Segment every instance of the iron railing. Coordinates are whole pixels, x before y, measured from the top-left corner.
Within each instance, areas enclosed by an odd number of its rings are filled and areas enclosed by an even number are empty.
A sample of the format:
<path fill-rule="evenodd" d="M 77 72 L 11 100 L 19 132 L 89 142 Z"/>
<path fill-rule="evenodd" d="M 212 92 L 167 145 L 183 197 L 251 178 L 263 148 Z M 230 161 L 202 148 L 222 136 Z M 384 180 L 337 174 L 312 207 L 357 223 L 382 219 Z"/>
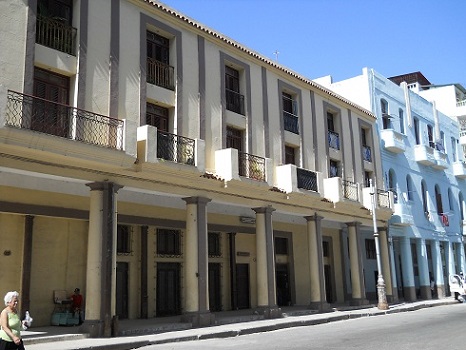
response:
<path fill-rule="evenodd" d="M 347 180 L 342 180 L 342 193 L 344 198 L 355 201 L 359 201 L 359 197 L 358 184 Z"/>
<path fill-rule="evenodd" d="M 283 111 L 284 125 L 284 129 L 293 133 L 299 135 L 299 120 L 298 116 L 286 111 Z"/>
<path fill-rule="evenodd" d="M 124 121 L 47 100 L 13 91 L 9 90 L 8 95 L 6 118 L 6 124 L 11 127 L 31 130 L 74 140 L 103 147 L 111 148 L 119 150 L 123 150 L 123 141 Z"/>
<path fill-rule="evenodd" d="M 372 155 L 371 148 L 368 146 L 364 145 L 363 148 L 363 160 L 368 162 L 372 162 Z"/>
<path fill-rule="evenodd" d="M 36 25 L 36 43 L 71 55 L 76 56 L 76 39 L 77 29 L 64 23 L 63 20 L 38 15 Z"/>
<path fill-rule="evenodd" d="M 245 115 L 244 102 L 244 96 L 232 90 L 226 89 L 225 91 L 226 105 L 226 109 L 242 115 Z"/>
<path fill-rule="evenodd" d="M 261 181 L 265 181 L 265 158 L 246 153 L 242 152 L 238 152 L 239 162 L 239 175 L 252 179 Z"/>
<path fill-rule="evenodd" d="M 175 90 L 174 67 L 151 58 L 147 56 L 147 82 L 151 84 L 159 86 L 171 90 Z"/>
<path fill-rule="evenodd" d="M 297 187 L 300 188 L 307 190 L 318 192 L 318 190 L 317 173 L 306 169 L 301 168 L 297 168 Z"/>
<path fill-rule="evenodd" d="M 195 166 L 195 140 L 166 132 L 162 131 L 157 131 L 157 156 L 158 158 L 182 164 L 190 165 Z"/>
<path fill-rule="evenodd" d="M 377 198 L 378 206 L 381 207 L 386 208 L 390 208 L 390 204 L 389 191 L 377 189 Z"/>
<path fill-rule="evenodd" d="M 340 145 L 339 134 L 335 132 L 329 130 L 328 133 L 328 141 L 329 147 L 334 149 L 338 150 L 340 149 Z"/>

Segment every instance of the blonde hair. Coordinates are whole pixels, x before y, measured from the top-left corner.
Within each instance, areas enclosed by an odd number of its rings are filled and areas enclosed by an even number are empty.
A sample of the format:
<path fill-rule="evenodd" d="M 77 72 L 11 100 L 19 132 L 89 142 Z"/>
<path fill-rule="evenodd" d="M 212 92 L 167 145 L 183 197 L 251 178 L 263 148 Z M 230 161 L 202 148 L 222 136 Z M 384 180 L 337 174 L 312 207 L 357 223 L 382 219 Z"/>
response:
<path fill-rule="evenodd" d="M 4 300 L 6 306 L 11 302 L 14 297 L 18 298 L 19 297 L 19 293 L 16 291 L 10 291 L 5 295 Z"/>

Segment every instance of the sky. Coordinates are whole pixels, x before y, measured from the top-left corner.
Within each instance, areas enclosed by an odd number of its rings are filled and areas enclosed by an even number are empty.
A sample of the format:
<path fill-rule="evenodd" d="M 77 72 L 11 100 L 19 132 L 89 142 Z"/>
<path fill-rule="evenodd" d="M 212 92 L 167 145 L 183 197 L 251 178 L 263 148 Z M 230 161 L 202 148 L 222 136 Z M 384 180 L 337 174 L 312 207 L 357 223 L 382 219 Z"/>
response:
<path fill-rule="evenodd" d="M 334 82 L 360 75 L 364 67 L 369 67 L 386 77 L 419 71 L 434 85 L 459 83 L 466 87 L 466 0 L 160 0 L 166 5 L 255 51 L 310 79 L 331 75 Z"/>

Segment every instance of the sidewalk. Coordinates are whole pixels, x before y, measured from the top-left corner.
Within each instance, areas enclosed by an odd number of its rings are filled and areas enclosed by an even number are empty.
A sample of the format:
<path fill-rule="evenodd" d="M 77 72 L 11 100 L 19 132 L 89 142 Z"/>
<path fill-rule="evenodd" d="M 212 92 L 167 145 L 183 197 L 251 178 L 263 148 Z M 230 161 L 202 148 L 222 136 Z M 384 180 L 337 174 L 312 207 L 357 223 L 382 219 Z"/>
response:
<path fill-rule="evenodd" d="M 219 325 L 202 328 L 193 328 L 188 324 L 179 323 L 174 319 L 165 319 L 163 323 L 153 320 L 128 320 L 120 321 L 120 333 L 129 335 L 112 338 L 90 338 L 85 334 L 79 333 L 79 327 L 43 327 L 22 332 L 26 350 L 79 350 L 88 349 L 111 350 L 127 350 L 149 345 L 214 338 L 223 338 L 301 326 L 307 326 L 354 318 L 374 316 L 402 312 L 418 310 L 422 308 L 459 303 L 452 297 L 439 300 L 428 300 L 409 303 L 391 304 L 389 310 L 380 310 L 372 304 L 365 307 L 336 307 L 325 313 L 320 313 L 302 308 L 282 308 L 285 317 L 276 319 L 263 319 L 258 315 L 251 314 L 251 309 L 248 314 L 234 311 L 228 312 L 216 313 L 216 320 Z"/>

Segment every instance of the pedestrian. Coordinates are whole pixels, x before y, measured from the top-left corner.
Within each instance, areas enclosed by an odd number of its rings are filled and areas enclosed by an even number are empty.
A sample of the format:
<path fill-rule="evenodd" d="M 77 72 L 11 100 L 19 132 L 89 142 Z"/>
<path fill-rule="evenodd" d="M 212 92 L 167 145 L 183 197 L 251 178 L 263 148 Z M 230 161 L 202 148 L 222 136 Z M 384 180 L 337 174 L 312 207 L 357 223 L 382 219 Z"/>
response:
<path fill-rule="evenodd" d="M 75 288 L 74 293 L 71 297 L 72 303 L 71 308 L 73 313 L 79 317 L 79 324 L 81 325 L 83 322 L 82 311 L 83 297 L 80 293 L 80 289 L 79 288 Z"/>
<path fill-rule="evenodd" d="M 6 307 L 1 311 L 0 318 L 0 323 L 1 327 L 0 334 L 0 350 L 25 350 L 23 342 L 21 338 L 21 330 L 23 326 L 22 322 L 18 314 L 18 305 L 19 293 L 15 291 L 11 291 L 6 294 L 4 298 L 5 305 Z"/>
<path fill-rule="evenodd" d="M 430 285 L 431 293 L 432 297 L 434 297 L 435 289 L 435 282 L 432 276 L 430 276 Z"/>

